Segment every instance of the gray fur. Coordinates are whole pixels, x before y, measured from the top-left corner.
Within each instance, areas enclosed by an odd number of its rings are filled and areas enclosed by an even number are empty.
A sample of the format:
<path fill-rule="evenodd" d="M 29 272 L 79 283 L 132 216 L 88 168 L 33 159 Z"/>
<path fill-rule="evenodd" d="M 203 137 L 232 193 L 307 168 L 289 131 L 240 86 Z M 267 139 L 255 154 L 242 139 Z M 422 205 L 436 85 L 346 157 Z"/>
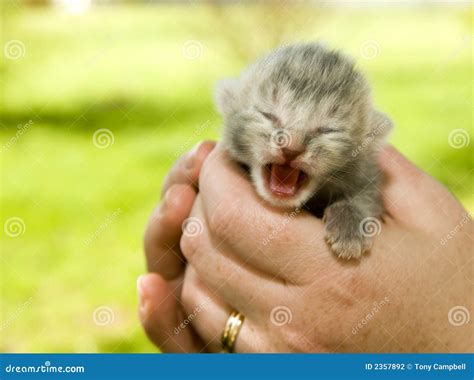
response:
<path fill-rule="evenodd" d="M 264 57 L 245 70 L 239 78 L 225 80 L 219 83 L 216 93 L 216 105 L 224 119 L 223 141 L 233 159 L 249 167 L 251 177 L 259 194 L 270 203 L 280 207 L 299 207 L 304 205 L 317 215 L 324 215 L 327 240 L 334 252 L 342 258 L 357 258 L 370 248 L 371 239 L 362 233 L 361 224 L 367 217 L 380 218 L 383 211 L 379 188 L 381 177 L 376 162 L 376 154 L 392 126 L 387 117 L 373 108 L 369 86 L 362 74 L 355 69 L 352 60 L 338 52 L 330 50 L 319 44 L 312 43 L 283 47 Z M 288 136 L 291 147 L 304 148 L 305 152 L 301 158 L 301 169 L 308 174 L 310 181 L 297 197 L 290 199 L 278 199 L 265 190 L 262 178 L 263 165 L 278 159 L 279 147 L 272 146 L 271 141 L 277 129 Z"/>

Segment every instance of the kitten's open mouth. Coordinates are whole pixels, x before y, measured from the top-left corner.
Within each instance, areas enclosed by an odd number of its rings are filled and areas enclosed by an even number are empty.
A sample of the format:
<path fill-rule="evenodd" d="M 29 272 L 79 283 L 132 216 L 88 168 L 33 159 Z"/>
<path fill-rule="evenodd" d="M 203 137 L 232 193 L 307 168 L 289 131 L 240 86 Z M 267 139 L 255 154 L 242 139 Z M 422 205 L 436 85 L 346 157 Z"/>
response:
<path fill-rule="evenodd" d="M 307 179 L 307 174 L 300 169 L 294 168 L 289 165 L 269 164 L 265 166 L 264 175 L 269 189 L 275 196 L 282 197 L 287 197 L 287 198 L 295 196 L 305 183 Z"/>

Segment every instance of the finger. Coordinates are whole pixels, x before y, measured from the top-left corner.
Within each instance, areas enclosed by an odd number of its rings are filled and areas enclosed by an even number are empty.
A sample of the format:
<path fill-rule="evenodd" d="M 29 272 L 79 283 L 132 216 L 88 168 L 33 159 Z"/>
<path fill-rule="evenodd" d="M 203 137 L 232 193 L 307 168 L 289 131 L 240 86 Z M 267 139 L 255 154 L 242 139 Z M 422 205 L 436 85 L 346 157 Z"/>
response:
<path fill-rule="evenodd" d="M 178 282 L 167 282 L 160 276 L 156 274 L 147 274 L 139 277 L 137 284 L 140 304 L 139 311 L 139 316 L 142 324 L 149 338 L 153 342 L 161 349 L 166 352 L 196 352 L 201 351 L 203 347 L 192 328 L 182 329 L 178 329 L 184 314 L 181 306 L 177 300 L 181 290 L 180 284 L 182 279 Z"/>
<path fill-rule="evenodd" d="M 408 180 L 408 178 L 420 178 L 421 174 L 417 168 L 413 165 L 395 149 L 391 146 L 386 146 L 381 151 L 379 155 L 379 159 L 381 167 L 385 175 L 384 179 L 383 196 L 385 208 L 390 215 L 399 221 L 413 216 L 411 210 L 417 209 L 413 207 L 417 202 L 418 195 L 412 184 Z"/>
<path fill-rule="evenodd" d="M 384 203 L 386 208 L 390 215 L 400 222 L 405 223 L 425 229 L 431 225 L 430 221 L 436 220 L 441 217 L 445 220 L 454 216 L 453 220 L 457 220 L 459 215 L 462 215 L 464 211 L 445 187 L 417 167 L 392 146 L 388 146 L 380 151 L 379 160 L 381 167 L 385 174 L 385 182 L 383 190 Z M 453 213 L 453 207 L 457 208 L 458 213 Z"/>
<path fill-rule="evenodd" d="M 330 255 L 323 239 L 324 231 L 322 221 L 299 209 L 291 210 L 283 210 L 272 207 L 263 201 L 256 193 L 246 173 L 227 157 L 221 146 L 217 146 L 203 165 L 200 178 L 200 185 L 204 218 L 216 243 L 233 250 L 239 259 L 260 270 L 272 275 L 282 272 L 282 268 L 286 268 L 283 274 L 290 277 L 301 278 L 301 267 L 300 263 L 308 260 L 312 260 L 321 255 Z M 311 249 L 301 250 L 307 254 L 295 258 L 294 252 L 303 246 L 309 244 Z M 296 271 L 288 270 L 292 268 Z"/>
<path fill-rule="evenodd" d="M 204 141 L 195 146 L 192 150 L 185 155 L 179 158 L 170 171 L 165 180 L 162 190 L 162 197 L 170 187 L 175 184 L 188 184 L 197 187 L 200 170 L 205 160 L 209 154 L 214 148 L 216 142 L 210 141 Z"/>
<path fill-rule="evenodd" d="M 185 263 L 179 248 L 179 241 L 182 234 L 182 226 L 183 222 L 189 215 L 196 196 L 196 192 L 190 185 L 180 184 L 175 184 L 169 188 L 161 205 L 157 207 L 150 218 L 148 226 L 145 233 L 144 244 L 148 270 L 159 274 L 168 280 L 174 278 L 182 273 Z"/>
<path fill-rule="evenodd" d="M 213 292 L 227 301 L 240 310 L 245 311 L 248 315 L 258 312 L 252 304 L 261 304 L 268 300 L 269 294 L 265 294 L 266 288 L 270 286 L 270 290 L 276 290 L 272 294 L 278 300 L 278 291 L 288 284 L 276 277 L 262 273 L 256 268 L 252 268 L 247 264 L 227 251 L 219 245 L 215 246 L 206 226 L 204 224 L 194 229 L 197 233 L 189 234 L 185 232 L 181 240 L 181 249 L 188 262 L 187 272 L 191 268 L 197 272 L 202 280 Z M 201 219 L 199 212 L 193 211 L 193 217 L 197 224 Z M 198 197 L 196 204 L 200 203 Z"/>
<path fill-rule="evenodd" d="M 191 266 L 186 273 L 182 296 L 183 307 L 188 317 L 192 318 L 192 324 L 207 349 L 212 352 L 219 352 L 222 350 L 221 337 L 230 314 L 235 310 L 232 306 L 227 304 L 206 287 L 200 280 Z M 235 352 L 258 352 L 264 350 L 263 337 L 257 332 L 259 331 L 251 319 L 246 315 L 235 344 Z"/>

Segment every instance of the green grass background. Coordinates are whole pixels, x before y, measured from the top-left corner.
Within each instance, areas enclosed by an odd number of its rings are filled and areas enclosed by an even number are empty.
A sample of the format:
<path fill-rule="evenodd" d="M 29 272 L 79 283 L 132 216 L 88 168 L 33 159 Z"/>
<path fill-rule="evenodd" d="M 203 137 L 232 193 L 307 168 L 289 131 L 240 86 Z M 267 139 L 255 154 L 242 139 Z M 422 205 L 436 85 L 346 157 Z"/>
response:
<path fill-rule="evenodd" d="M 281 5 L 277 6 L 129 5 L 94 7 L 85 13 L 73 15 L 54 8 L 32 8 L 9 2 L 3 3 L 2 47 L 10 40 L 20 40 L 25 46 L 24 56 L 16 60 L 1 57 L 0 159 L 2 163 L 1 200 L 1 351 L 141 352 L 156 352 L 138 325 L 135 278 L 144 271 L 142 236 L 149 213 L 159 200 L 160 184 L 175 158 L 204 138 L 219 138 L 220 120 L 211 102 L 215 80 L 237 74 L 246 63 L 283 42 L 320 39 L 353 55 L 373 84 L 375 103 L 393 118 L 396 128 L 390 140 L 405 154 L 448 187 L 470 211 L 474 211 L 472 143 L 458 150 L 448 144 L 449 132 L 462 128 L 472 136 L 472 10 L 466 7 L 320 7 Z M 92 143 L 95 130 L 107 127 L 114 135 L 114 145 L 100 150 Z M 3 224 L 12 216 L 23 219 L 26 228 L 18 238 L 6 235 Z M 94 310 L 106 306 L 114 319 L 104 326 L 94 323 Z M 367 60 L 361 53 L 361 47 L 375 46 L 376 56 Z M 31 120 L 33 124 L 15 139 L 19 126 Z"/>

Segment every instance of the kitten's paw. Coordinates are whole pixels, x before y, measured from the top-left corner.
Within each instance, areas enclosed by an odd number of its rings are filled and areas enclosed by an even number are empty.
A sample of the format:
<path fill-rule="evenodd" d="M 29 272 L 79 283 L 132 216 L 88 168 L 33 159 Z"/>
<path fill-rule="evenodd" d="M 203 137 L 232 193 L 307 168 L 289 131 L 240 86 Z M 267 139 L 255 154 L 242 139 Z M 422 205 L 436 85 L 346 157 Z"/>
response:
<path fill-rule="evenodd" d="M 353 258 L 358 260 L 363 253 L 369 250 L 371 246 L 371 240 L 370 236 L 364 235 L 360 228 L 360 218 L 355 214 L 351 208 L 343 204 L 335 204 L 328 207 L 325 212 L 323 220 L 325 224 L 326 235 L 325 236 L 327 242 L 331 249 L 339 258 L 349 260 Z"/>
<path fill-rule="evenodd" d="M 339 258 L 348 260 L 353 259 L 360 259 L 363 253 L 367 251 L 370 247 L 370 243 L 365 242 L 366 238 L 361 239 L 353 238 L 348 239 L 340 238 L 341 234 L 336 234 L 326 233 L 326 239 L 332 250 Z"/>

